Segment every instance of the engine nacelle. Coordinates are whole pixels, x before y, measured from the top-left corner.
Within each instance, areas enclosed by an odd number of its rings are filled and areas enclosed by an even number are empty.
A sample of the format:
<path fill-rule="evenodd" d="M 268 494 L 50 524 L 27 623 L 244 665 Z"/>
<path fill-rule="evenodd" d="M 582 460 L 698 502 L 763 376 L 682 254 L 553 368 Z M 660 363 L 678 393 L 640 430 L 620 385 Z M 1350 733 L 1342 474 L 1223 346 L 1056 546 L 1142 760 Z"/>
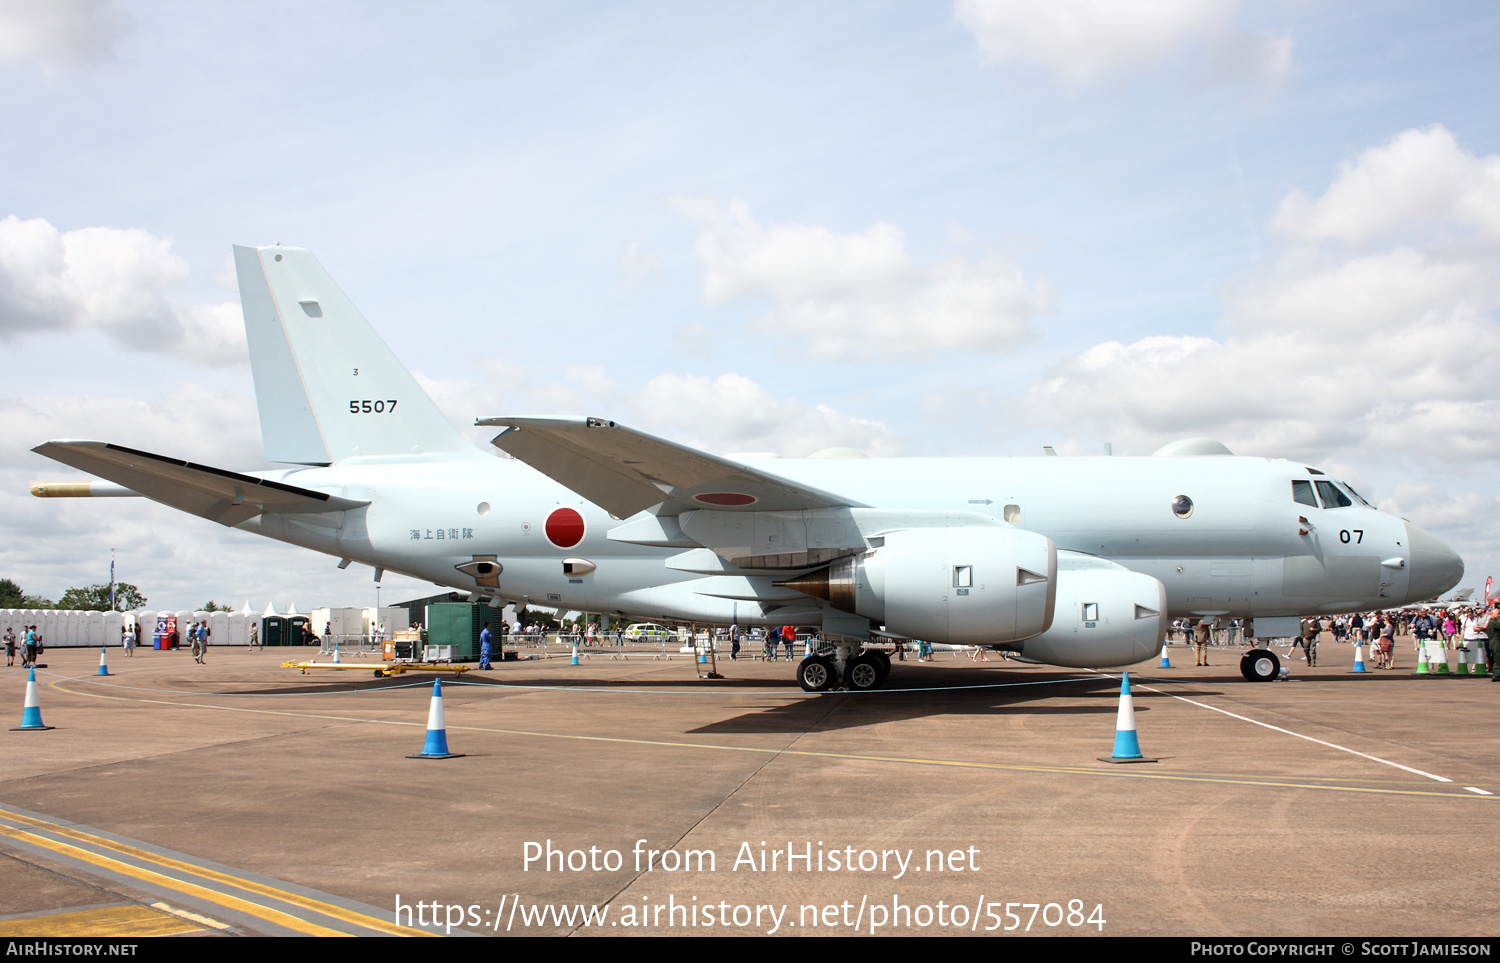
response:
<path fill-rule="evenodd" d="M 976 526 L 892 531 L 871 540 L 874 549 L 864 555 L 841 558 L 815 572 L 779 584 L 829 601 L 833 608 L 863 616 L 892 633 L 916 639 L 953 644 L 1007 643 L 1044 633 L 1051 624 L 1057 573 L 1056 546 L 1042 535 L 1013 528 Z"/>
<path fill-rule="evenodd" d="M 1131 664 L 1156 656 L 1164 642 L 1168 623 L 1165 585 L 1154 577 L 1124 570 L 1059 570 L 1053 622 L 1047 631 L 1022 643 L 1020 651 L 1023 658 L 1054 665 L 1087 668 L 1101 668 Z"/>

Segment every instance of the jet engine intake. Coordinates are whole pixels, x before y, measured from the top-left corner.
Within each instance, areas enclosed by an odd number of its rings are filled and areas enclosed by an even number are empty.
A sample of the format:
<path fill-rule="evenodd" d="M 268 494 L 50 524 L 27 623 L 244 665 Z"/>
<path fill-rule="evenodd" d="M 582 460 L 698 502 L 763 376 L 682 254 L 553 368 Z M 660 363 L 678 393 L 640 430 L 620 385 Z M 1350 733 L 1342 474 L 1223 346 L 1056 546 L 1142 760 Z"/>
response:
<path fill-rule="evenodd" d="M 1125 570 L 1059 570 L 1053 623 L 1047 631 L 1022 643 L 1020 651 L 1023 658 L 1055 665 L 1085 668 L 1100 668 L 1128 665 L 1156 656 L 1165 640 L 1168 622 L 1165 585 L 1155 577 Z"/>
<path fill-rule="evenodd" d="M 1018 529 L 995 526 L 910 529 L 883 533 L 883 545 L 862 555 L 843 557 L 806 575 L 773 584 L 828 601 L 835 609 L 868 618 L 895 635 L 951 644 L 1006 643 L 1041 634 L 1051 625 L 1057 574 L 1056 546 L 1046 537 Z"/>

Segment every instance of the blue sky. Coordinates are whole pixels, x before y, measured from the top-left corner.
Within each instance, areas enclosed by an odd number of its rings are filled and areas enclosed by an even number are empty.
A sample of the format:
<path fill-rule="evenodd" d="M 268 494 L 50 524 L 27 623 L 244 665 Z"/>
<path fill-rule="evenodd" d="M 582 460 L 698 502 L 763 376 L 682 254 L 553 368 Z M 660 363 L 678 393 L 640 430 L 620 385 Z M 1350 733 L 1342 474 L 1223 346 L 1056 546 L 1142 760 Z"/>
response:
<path fill-rule="evenodd" d="M 30 498 L 28 483 L 72 474 L 28 451 L 47 437 L 95 437 L 232 468 L 264 467 L 228 252 L 231 244 L 281 242 L 311 248 L 456 422 L 499 413 L 593 412 L 717 451 L 801 453 L 840 444 L 879 454 L 1036 454 L 1044 443 L 1067 453 L 1147 454 L 1173 438 L 1208 435 L 1243 453 L 1297 458 L 1342 472 L 1371 499 L 1446 538 L 1465 555 L 1473 585 L 1500 564 L 1495 471 L 1500 384 L 1487 370 L 1500 346 L 1500 128 L 1493 108 L 1500 13 L 1492 4 L 1111 2 L 907 4 L 152 4 L 0 2 L 0 414 L 0 573 L 43 595 L 105 578 L 109 547 L 155 605 L 363 603 L 374 599 L 367 574 L 134 500 L 64 503 Z M 426 593 L 424 583 L 387 583 L 385 599 Z"/>

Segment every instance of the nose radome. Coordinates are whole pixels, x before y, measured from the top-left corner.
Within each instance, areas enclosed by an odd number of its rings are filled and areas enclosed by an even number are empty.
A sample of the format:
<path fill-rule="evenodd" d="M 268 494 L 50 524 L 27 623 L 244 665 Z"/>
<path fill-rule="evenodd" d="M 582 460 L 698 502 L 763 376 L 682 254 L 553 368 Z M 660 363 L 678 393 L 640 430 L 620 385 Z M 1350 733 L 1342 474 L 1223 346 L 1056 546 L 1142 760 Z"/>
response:
<path fill-rule="evenodd" d="M 1458 554 L 1444 543 L 1422 529 L 1407 523 L 1408 543 L 1410 549 L 1409 578 L 1406 602 L 1411 603 L 1434 598 L 1457 585 L 1464 573 L 1464 563 Z"/>

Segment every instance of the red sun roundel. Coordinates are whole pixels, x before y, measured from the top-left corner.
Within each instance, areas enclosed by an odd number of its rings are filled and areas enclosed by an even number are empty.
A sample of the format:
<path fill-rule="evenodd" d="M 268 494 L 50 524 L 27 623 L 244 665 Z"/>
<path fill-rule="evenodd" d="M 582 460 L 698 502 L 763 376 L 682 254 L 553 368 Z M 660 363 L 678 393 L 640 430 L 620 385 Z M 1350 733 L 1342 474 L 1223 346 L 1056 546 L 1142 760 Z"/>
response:
<path fill-rule="evenodd" d="M 718 506 L 743 506 L 755 503 L 758 499 L 748 494 L 732 492 L 710 492 L 694 495 L 694 499 L 701 503 Z"/>
<path fill-rule="evenodd" d="M 562 548 L 570 548 L 578 544 L 585 534 L 585 523 L 579 512 L 572 508 L 562 507 L 556 509 L 548 516 L 544 526 L 547 538 L 556 546 Z"/>

